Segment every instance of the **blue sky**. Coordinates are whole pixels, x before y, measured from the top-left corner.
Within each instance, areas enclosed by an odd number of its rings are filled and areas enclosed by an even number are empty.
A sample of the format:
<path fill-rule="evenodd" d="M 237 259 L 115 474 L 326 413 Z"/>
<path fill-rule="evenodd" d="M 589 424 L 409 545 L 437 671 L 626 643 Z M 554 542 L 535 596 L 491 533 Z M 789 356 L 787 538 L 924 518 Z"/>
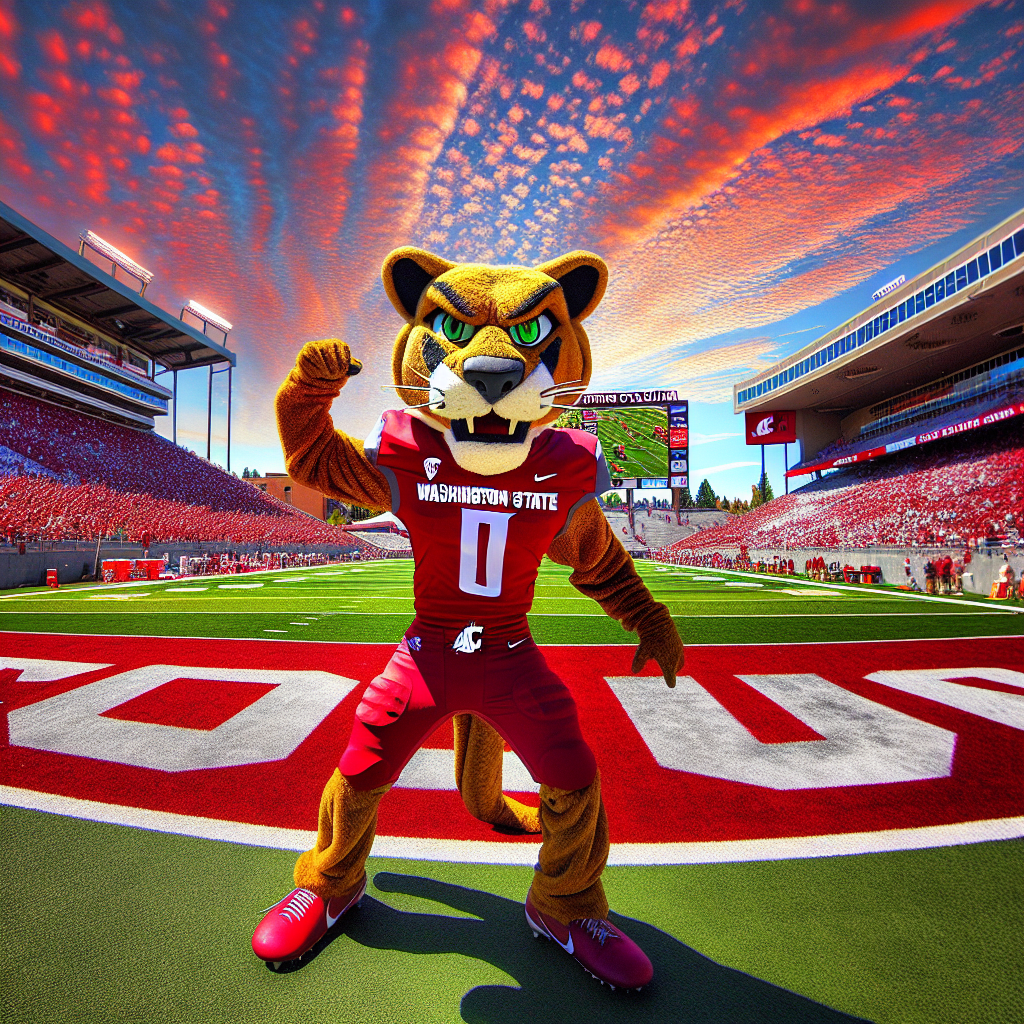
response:
<path fill-rule="evenodd" d="M 70 245 L 89 227 L 156 273 L 147 295 L 174 313 L 191 297 L 235 323 L 230 345 L 239 355 L 233 398 L 232 468 L 283 469 L 272 416 L 272 397 L 304 340 L 332 335 L 348 340 L 367 368 L 334 408 L 339 425 L 362 436 L 388 402 L 389 352 L 400 322 L 382 294 L 378 268 L 391 248 L 412 243 L 459 261 L 534 264 L 576 247 L 604 256 L 612 273 L 605 301 L 588 322 L 598 386 L 675 386 L 692 401 L 691 477 L 708 476 L 718 493 L 748 495 L 760 466 L 731 410 L 731 388 L 869 304 L 872 289 L 902 272 L 909 278 L 1022 205 L 1024 119 L 1022 0 L 907 0 L 887 6 L 870 0 L 723 0 L 376 0 L 372 2 L 167 0 L 158 3 L 0 0 L 0 198 Z M 180 376 L 179 441 L 205 453 L 206 371 Z M 224 463 L 226 374 L 215 378 L 214 459 Z M 767 460 L 774 487 L 781 492 L 782 451 Z"/>

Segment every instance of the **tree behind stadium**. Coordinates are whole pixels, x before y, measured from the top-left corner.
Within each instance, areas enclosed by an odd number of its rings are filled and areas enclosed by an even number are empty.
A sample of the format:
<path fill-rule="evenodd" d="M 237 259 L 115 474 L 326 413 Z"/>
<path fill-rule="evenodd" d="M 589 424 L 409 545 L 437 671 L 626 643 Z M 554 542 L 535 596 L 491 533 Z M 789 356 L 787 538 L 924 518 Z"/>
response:
<path fill-rule="evenodd" d="M 706 477 L 702 482 L 698 490 L 696 498 L 696 506 L 699 508 L 716 508 L 717 497 Z"/>

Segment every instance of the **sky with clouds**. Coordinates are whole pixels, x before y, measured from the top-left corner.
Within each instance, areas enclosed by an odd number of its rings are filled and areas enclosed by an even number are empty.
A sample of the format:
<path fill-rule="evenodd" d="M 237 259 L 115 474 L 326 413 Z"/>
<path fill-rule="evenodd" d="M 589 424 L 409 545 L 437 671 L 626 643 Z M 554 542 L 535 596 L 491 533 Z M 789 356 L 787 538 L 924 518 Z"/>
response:
<path fill-rule="evenodd" d="M 693 0 L 311 0 L 0 1 L 0 198 L 71 246 L 90 227 L 157 275 L 146 295 L 173 313 L 190 297 L 234 322 L 230 346 L 239 353 L 233 397 L 232 466 L 282 469 L 271 400 L 303 341 L 326 335 L 345 338 L 367 366 L 335 406 L 336 420 L 355 434 L 365 433 L 386 405 L 390 348 L 401 323 L 383 295 L 378 268 L 391 248 L 414 243 L 455 260 L 533 265 L 575 247 L 601 253 L 612 271 L 607 297 L 588 323 L 599 386 L 675 386 L 693 401 L 691 470 L 728 494 L 747 492 L 759 473 L 760 451 L 746 448 L 731 407 L 731 387 L 868 305 L 872 288 L 901 272 L 911 276 L 1024 204 L 1023 0 L 791 0 L 700 2 Z M 206 371 L 180 376 L 179 441 L 204 452 Z M 214 459 L 224 462 L 223 375 L 215 379 Z M 772 451 L 770 469 L 781 491 L 781 452 Z"/>

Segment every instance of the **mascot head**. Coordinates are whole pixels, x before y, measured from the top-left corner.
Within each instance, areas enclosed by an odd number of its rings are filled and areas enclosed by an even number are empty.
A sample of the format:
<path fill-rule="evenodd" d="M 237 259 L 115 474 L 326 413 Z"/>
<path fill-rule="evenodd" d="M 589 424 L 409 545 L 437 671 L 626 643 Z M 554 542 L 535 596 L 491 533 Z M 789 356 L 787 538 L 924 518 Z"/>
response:
<path fill-rule="evenodd" d="M 488 476 L 513 470 L 526 460 L 533 438 L 560 415 L 561 409 L 574 403 L 590 381 L 591 356 L 588 338 L 581 323 L 599 304 L 607 283 L 607 266 L 597 255 L 577 250 L 534 268 L 455 264 L 418 248 L 404 247 L 393 251 L 385 261 L 381 273 L 387 295 L 406 323 L 396 338 L 392 359 L 393 381 L 403 402 L 417 410 L 425 422 L 443 433 L 457 463 L 470 471 Z"/>

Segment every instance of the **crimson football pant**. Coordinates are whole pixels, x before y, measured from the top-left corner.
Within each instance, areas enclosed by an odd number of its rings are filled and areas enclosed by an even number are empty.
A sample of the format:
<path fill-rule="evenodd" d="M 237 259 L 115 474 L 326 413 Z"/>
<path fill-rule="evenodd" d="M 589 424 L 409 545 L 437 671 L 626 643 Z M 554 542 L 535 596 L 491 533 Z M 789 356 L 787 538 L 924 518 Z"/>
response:
<path fill-rule="evenodd" d="M 416 623 L 412 625 L 383 673 L 369 684 L 358 707 L 348 747 L 322 795 L 316 846 L 299 857 L 294 881 L 326 898 L 353 892 L 361 882 L 375 831 L 378 804 L 420 745 L 452 714 L 467 712 L 488 720 L 514 749 L 540 786 L 540 820 L 543 840 L 531 893 L 537 908 L 565 924 L 579 918 L 607 918 L 608 905 L 600 879 L 608 854 L 608 831 L 596 762 L 580 731 L 575 703 L 567 687 L 548 667 L 525 627 L 498 636 L 484 632 L 477 650 L 457 651 L 452 648 L 461 632 Z"/>

